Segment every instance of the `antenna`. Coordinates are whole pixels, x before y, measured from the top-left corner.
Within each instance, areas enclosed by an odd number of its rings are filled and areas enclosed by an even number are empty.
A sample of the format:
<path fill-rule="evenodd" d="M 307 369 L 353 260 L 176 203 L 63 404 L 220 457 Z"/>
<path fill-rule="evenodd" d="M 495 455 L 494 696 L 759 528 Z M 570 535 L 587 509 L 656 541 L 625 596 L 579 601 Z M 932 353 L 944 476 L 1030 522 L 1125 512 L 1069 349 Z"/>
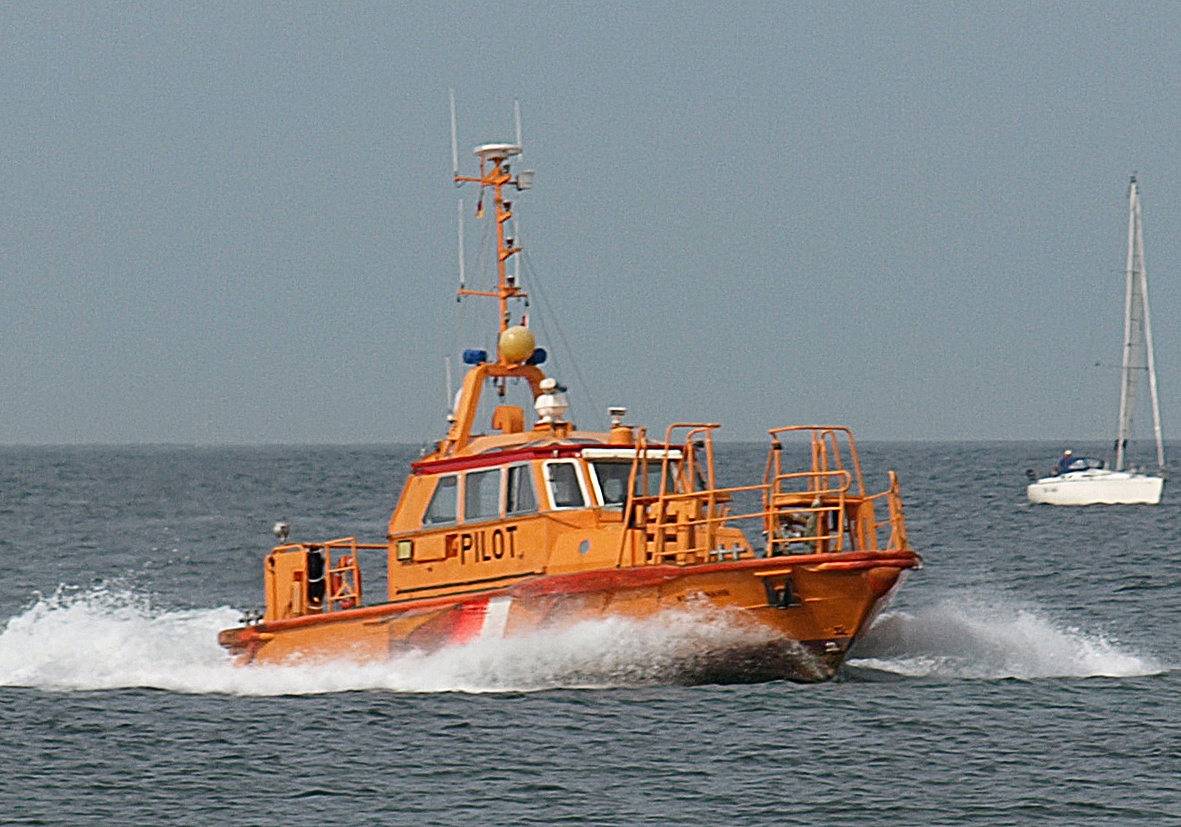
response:
<path fill-rule="evenodd" d="M 457 208 L 458 214 L 458 244 L 459 272 L 460 290 L 464 290 L 466 281 L 465 276 L 465 258 L 464 235 L 464 203 L 463 199 L 459 199 Z"/>
<path fill-rule="evenodd" d="M 449 417 L 454 415 L 454 398 L 452 392 L 452 380 L 451 361 L 449 356 L 445 356 L 445 383 L 446 401 Z"/>
<path fill-rule="evenodd" d="M 481 144 L 473 149 L 473 153 L 479 160 L 479 176 L 459 175 L 454 108 L 454 97 L 452 96 L 452 122 L 453 158 L 456 168 L 453 180 L 457 186 L 470 182 L 479 185 L 480 191 L 477 203 L 476 218 L 483 218 L 483 197 L 486 189 L 491 189 L 496 243 L 497 286 L 495 290 L 473 290 L 466 288 L 463 259 L 462 201 L 460 205 L 460 220 L 459 239 L 461 262 L 461 285 L 457 296 L 476 295 L 498 299 L 500 307 L 500 333 L 508 329 L 510 317 L 508 302 L 513 299 L 527 300 L 527 295 L 519 286 L 519 261 L 513 263 L 512 273 L 508 272 L 507 260 L 522 252 L 514 237 L 507 237 L 506 230 L 515 234 L 516 224 L 505 226 L 513 217 L 512 202 L 504 197 L 505 186 L 524 191 L 532 186 L 533 171 L 522 171 L 513 176 L 508 162 L 522 153 L 520 145 L 498 142 Z M 517 135 L 521 134 L 519 104 L 514 107 Z"/>
<path fill-rule="evenodd" d="M 451 142 L 453 166 L 453 178 L 458 177 L 458 158 L 455 97 L 454 89 L 452 87 L 449 91 L 450 107 L 451 129 Z M 455 184 L 459 187 L 459 181 Z"/>
<path fill-rule="evenodd" d="M 515 99 L 514 100 L 515 132 L 516 146 L 523 148 L 522 135 L 521 114 L 519 100 Z"/>
<path fill-rule="evenodd" d="M 513 226 L 514 244 L 520 250 L 522 246 L 518 220 L 514 212 L 512 219 Z M 514 274 L 513 277 L 515 284 L 520 285 L 520 271 L 521 259 L 520 255 L 513 255 Z"/>
<path fill-rule="evenodd" d="M 522 122 L 519 99 L 514 98 L 515 143 L 522 151 L 518 159 L 519 162 L 523 155 Z M 514 213 L 512 220 L 515 245 L 518 249 L 522 247 L 518 219 Z M 520 274 L 521 257 L 516 254 L 513 258 L 514 273 L 513 278 L 516 285 L 521 285 Z M 520 179 L 518 174 L 518 184 Z"/>

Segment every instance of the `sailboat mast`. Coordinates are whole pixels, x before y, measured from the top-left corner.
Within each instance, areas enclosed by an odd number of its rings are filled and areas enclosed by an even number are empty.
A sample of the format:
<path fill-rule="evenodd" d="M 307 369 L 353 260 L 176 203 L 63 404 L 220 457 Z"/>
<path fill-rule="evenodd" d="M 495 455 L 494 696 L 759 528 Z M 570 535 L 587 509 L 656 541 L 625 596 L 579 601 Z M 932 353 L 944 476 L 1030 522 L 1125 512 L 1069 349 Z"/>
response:
<path fill-rule="evenodd" d="M 1148 300 L 1146 268 L 1144 260 L 1143 233 L 1138 184 L 1134 175 L 1129 188 L 1128 249 L 1126 271 L 1125 313 L 1119 423 L 1116 444 L 1115 471 L 1125 470 L 1127 444 L 1132 432 L 1137 374 L 1141 369 L 1148 373 L 1158 465 L 1163 469 L 1165 464 Z"/>
<path fill-rule="evenodd" d="M 1124 471 L 1126 450 L 1134 407 L 1129 403 L 1134 394 L 1135 376 L 1134 354 L 1135 346 L 1133 337 L 1136 326 L 1132 320 L 1137 277 L 1136 243 L 1138 216 L 1138 189 L 1134 175 L 1129 188 L 1128 239 L 1126 264 L 1124 329 L 1123 340 L 1119 421 L 1115 446 L 1116 450 L 1115 470 Z"/>
<path fill-rule="evenodd" d="M 1139 293 L 1143 307 L 1142 319 L 1144 331 L 1144 343 L 1153 417 L 1154 434 L 1156 445 L 1158 467 L 1162 473 L 1165 468 L 1165 462 L 1163 436 L 1158 397 L 1153 344 L 1149 306 L 1146 265 L 1144 259 L 1143 230 L 1139 207 L 1139 199 L 1137 190 L 1136 215 L 1136 243 L 1139 261 Z"/>

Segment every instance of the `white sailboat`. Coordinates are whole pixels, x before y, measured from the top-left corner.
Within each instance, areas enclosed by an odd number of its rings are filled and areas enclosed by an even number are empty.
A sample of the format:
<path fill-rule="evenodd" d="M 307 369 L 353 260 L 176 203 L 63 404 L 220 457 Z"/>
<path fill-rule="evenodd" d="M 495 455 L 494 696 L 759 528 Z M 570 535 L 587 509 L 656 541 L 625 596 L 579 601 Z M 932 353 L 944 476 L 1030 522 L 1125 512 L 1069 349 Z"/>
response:
<path fill-rule="evenodd" d="M 1121 504 L 1158 504 L 1163 490 L 1166 470 L 1149 308 L 1138 181 L 1134 175 L 1130 182 L 1124 332 L 1120 404 L 1114 467 L 1109 468 L 1101 461 L 1065 452 L 1052 475 L 1032 481 L 1027 488 L 1029 502 L 1059 505 Z M 1141 374 L 1147 374 L 1152 409 L 1157 458 L 1157 472 L 1152 474 L 1128 467 L 1127 448 L 1132 429 L 1136 392 Z"/>

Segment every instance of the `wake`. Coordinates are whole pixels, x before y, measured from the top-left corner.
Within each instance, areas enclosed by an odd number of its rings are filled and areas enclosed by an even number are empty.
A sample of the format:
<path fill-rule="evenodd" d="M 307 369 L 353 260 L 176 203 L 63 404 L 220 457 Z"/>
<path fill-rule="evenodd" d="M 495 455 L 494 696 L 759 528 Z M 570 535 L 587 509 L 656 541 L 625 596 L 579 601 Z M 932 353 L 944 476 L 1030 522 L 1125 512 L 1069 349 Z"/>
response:
<path fill-rule="evenodd" d="M 1153 657 L 1131 652 L 1101 635 L 1055 624 L 1033 610 L 959 598 L 948 600 L 912 614 L 899 612 L 884 614 L 856 647 L 846 665 L 852 669 L 867 668 L 910 678 L 1024 679 L 1098 677 L 1133 677 L 1159 674 L 1168 670 Z"/>
<path fill-rule="evenodd" d="M 216 641 L 218 631 L 238 624 L 240 613 L 229 607 L 183 611 L 158 611 L 133 591 L 97 589 L 86 592 L 59 590 L 9 620 L 0 633 L 0 686 L 32 687 L 52 691 L 108 690 L 126 688 L 152 688 L 184 693 L 251 695 L 296 695 L 368 690 L 403 692 L 465 692 L 532 691 L 557 688 L 607 688 L 670 684 L 698 658 L 735 641 L 755 645 L 768 641 L 765 630 L 744 627 L 718 612 L 671 612 L 643 622 L 617 617 L 585 622 L 567 628 L 504 639 L 484 639 L 431 652 L 399 655 L 381 663 L 358 664 L 346 661 L 238 667 Z"/>
<path fill-rule="evenodd" d="M 615 617 L 506 639 L 483 639 L 429 653 L 404 654 L 379 663 L 361 664 L 345 662 L 237 667 L 216 641 L 218 631 L 238 624 L 240 613 L 229 606 L 181 611 L 156 609 L 136 591 L 100 588 L 86 591 L 64 589 L 39 599 L 0 628 L 0 686 L 36 688 L 49 691 L 83 691 L 148 688 L 184 693 L 256 696 L 299 695 L 371 690 L 417 693 L 531 691 L 560 688 L 612 688 L 670 684 L 703 654 L 739 642 L 756 645 L 769 640 L 762 629 L 745 627 L 721 612 L 671 612 L 643 621 Z M 1098 635 L 1056 625 L 1035 612 L 957 599 L 914 613 L 886 613 L 855 648 L 845 673 L 856 680 L 860 673 L 887 673 L 903 679 L 1026 679 L 1103 676 L 1130 677 L 1158 674 L 1167 670 L 1152 657 L 1134 653 Z"/>

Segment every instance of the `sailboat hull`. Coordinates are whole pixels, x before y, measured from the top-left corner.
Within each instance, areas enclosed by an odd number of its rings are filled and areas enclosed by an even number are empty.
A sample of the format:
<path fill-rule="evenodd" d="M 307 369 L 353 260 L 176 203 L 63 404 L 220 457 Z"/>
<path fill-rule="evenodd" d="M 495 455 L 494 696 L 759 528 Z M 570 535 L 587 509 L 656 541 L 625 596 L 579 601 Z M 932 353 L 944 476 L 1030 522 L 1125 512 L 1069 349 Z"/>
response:
<path fill-rule="evenodd" d="M 1165 482 L 1162 477 L 1098 469 L 1085 470 L 1040 479 L 1026 487 L 1030 503 L 1057 505 L 1127 504 L 1159 504 Z"/>

